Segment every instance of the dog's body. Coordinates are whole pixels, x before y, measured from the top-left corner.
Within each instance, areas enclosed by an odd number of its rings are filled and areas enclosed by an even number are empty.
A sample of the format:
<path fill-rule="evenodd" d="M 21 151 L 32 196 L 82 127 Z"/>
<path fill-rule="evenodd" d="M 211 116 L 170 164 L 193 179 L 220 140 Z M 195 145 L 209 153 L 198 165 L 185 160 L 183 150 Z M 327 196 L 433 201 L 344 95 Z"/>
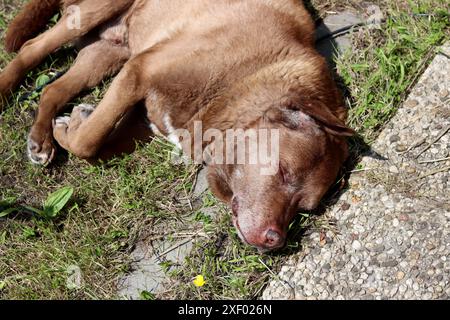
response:
<path fill-rule="evenodd" d="M 179 128 L 193 133 L 195 121 L 201 121 L 204 130 L 215 129 L 223 132 L 230 129 L 280 129 L 280 172 L 271 176 L 262 176 L 256 171 L 261 165 L 223 165 L 212 163 L 209 168 L 210 187 L 219 198 L 232 205 L 235 224 L 243 240 L 263 250 L 277 249 L 284 244 L 288 226 L 298 208 L 314 209 L 334 181 L 348 153 L 344 137 L 353 133 L 345 127 L 346 111 L 342 99 L 327 69 L 327 64 L 314 49 L 314 24 L 301 3 L 295 0 L 103 0 L 77 0 L 63 1 L 47 0 L 45 10 L 76 4 L 81 15 L 80 26 L 76 29 L 67 28 L 74 16 L 67 12 L 55 27 L 24 45 L 18 55 L 0 75 L 0 96 L 4 97 L 17 86 L 24 75 L 48 54 L 70 41 L 78 40 L 85 45 L 73 67 L 60 79 L 46 88 L 42 96 L 37 117 L 29 138 L 29 154 L 34 163 L 47 164 L 54 156 L 53 137 L 64 148 L 82 158 L 94 158 L 122 118 L 139 102 L 145 101 L 148 117 L 155 131 L 169 137 Z M 75 108 L 70 119 L 60 117 L 52 127 L 52 121 L 64 105 L 83 90 L 95 86 L 104 78 L 120 71 L 100 104 L 93 110 L 85 106 Z M 7 48 L 15 49 L 26 40 L 27 35 L 14 29 L 27 19 L 26 9 L 13 24 L 7 37 Z M 32 0 L 27 7 L 43 8 L 42 1 Z"/>

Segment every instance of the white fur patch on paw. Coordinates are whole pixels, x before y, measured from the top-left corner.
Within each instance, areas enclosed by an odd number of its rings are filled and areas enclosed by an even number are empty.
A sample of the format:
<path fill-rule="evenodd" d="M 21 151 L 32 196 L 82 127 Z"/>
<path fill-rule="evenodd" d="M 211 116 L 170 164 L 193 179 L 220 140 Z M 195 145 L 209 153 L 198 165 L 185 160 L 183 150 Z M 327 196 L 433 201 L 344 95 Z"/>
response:
<path fill-rule="evenodd" d="M 71 118 L 68 116 L 62 116 L 64 117 L 60 117 L 56 118 L 55 122 L 55 126 L 68 126 Z"/>
<path fill-rule="evenodd" d="M 95 109 L 95 106 L 90 104 L 80 104 L 74 108 L 74 111 L 76 111 L 80 112 L 80 116 L 84 119 L 88 118 L 92 113 Z"/>
<path fill-rule="evenodd" d="M 53 160 L 55 153 L 55 149 L 52 149 L 50 153 L 47 152 L 47 153 L 43 151 L 38 153 L 36 152 L 35 151 L 38 146 L 39 145 L 35 142 L 29 137 L 27 143 L 27 153 L 28 157 L 33 164 L 36 165 L 44 166 L 48 164 Z"/>

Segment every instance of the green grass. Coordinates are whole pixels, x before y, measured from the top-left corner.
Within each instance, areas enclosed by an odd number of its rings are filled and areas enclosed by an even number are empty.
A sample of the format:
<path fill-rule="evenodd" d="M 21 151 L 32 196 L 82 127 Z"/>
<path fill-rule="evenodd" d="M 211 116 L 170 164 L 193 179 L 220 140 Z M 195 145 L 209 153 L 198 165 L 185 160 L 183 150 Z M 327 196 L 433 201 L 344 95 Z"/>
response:
<path fill-rule="evenodd" d="M 436 53 L 436 47 L 449 37 L 448 30 L 450 18 L 449 10 L 444 10 L 446 1 L 411 1 L 408 9 L 396 7 L 394 3 L 390 5 L 386 21 L 380 30 L 363 30 L 354 36 L 354 46 L 356 50 L 349 51 L 337 60 L 339 73 L 354 98 L 351 108 L 349 120 L 350 125 L 366 138 L 372 140 L 383 126 L 395 113 L 399 105 L 406 97 L 409 91 Z M 420 17 L 419 14 L 430 14 L 435 16 L 429 17 Z"/>
<path fill-rule="evenodd" d="M 63 215 L 53 220 L 43 219 L 39 216 L 24 212 L 10 216 L 6 221 L 0 222 L 1 237 L 0 248 L 0 278 L 5 285 L 0 293 L 2 297 L 35 299 L 46 298 L 56 299 L 77 298 L 113 298 L 115 294 L 115 281 L 128 267 L 128 255 L 136 241 L 147 228 L 152 228 L 154 232 L 161 231 L 161 224 L 171 224 L 176 219 L 181 219 L 187 208 L 176 203 L 176 198 L 183 194 L 190 179 L 188 170 L 171 166 L 167 156 L 168 147 L 156 141 L 138 151 L 133 158 L 125 158 L 103 166 L 92 167 L 75 159 L 71 159 L 60 168 L 39 169 L 30 165 L 21 156 L 17 162 L 6 161 L 2 155 L 0 168 L 2 183 L 1 198 L 17 197 L 17 204 L 38 207 L 49 193 L 64 186 L 72 186 L 75 191 L 72 201 L 66 208 Z M 71 291 L 66 288 L 67 270 L 72 265 L 78 266 L 83 272 L 85 285 L 81 291 Z M 172 203 L 170 210 L 162 205 Z M 5 135 L 5 141 L 11 136 Z M 1 153 L 6 156 L 11 154 Z"/>
<path fill-rule="evenodd" d="M 289 247 L 280 253 L 262 256 L 240 242 L 231 223 L 228 211 L 209 194 L 204 195 L 199 207 L 192 208 L 185 200 L 192 199 L 191 190 L 197 168 L 171 165 L 169 154 L 171 147 L 159 140 L 139 147 L 135 154 L 97 166 L 92 166 L 71 156 L 59 154 L 56 164 L 44 169 L 30 165 L 25 155 L 26 135 L 31 125 L 38 96 L 33 96 L 27 103 L 17 104 L 18 97 L 33 88 L 38 78 L 67 68 L 75 56 L 71 50 L 65 49 L 46 60 L 37 70 L 31 72 L 8 108 L 0 116 L 0 202 L 13 198 L 12 206 L 29 206 L 40 208 L 49 194 L 64 187 L 73 187 L 73 197 L 56 218 L 46 219 L 26 211 L 12 213 L 5 219 L 0 219 L 0 299 L 116 299 L 117 279 L 130 269 L 129 254 L 139 239 L 177 234 L 186 229 L 201 234 L 192 252 L 183 265 L 168 269 L 171 289 L 156 298 L 191 298 L 195 299 L 234 298 L 257 298 L 289 255 L 301 250 L 301 235 L 312 228 L 321 231 L 332 228 L 325 218 L 300 215 L 292 226 Z M 417 77 L 433 56 L 438 45 L 448 38 L 448 17 L 441 15 L 446 1 L 436 0 L 425 0 L 413 2 L 399 1 L 395 6 L 378 0 L 389 19 L 381 30 L 362 31 L 354 35 L 354 50 L 337 59 L 338 71 L 344 83 L 352 93 L 350 123 L 370 143 L 382 127 L 393 115 Z M 344 5 L 338 1 L 312 0 L 312 4 L 320 14 L 345 6 L 355 6 L 359 1 L 350 1 Z M 0 0 L 0 33 L 12 18 L 15 6 L 13 0 Z M 67 282 L 68 272 L 76 265 L 84 275 L 82 289 L 72 288 Z M 108 82 L 83 98 L 95 103 L 99 101 Z M 219 206 L 219 214 L 211 219 L 199 213 L 201 207 Z M 206 285 L 200 289 L 193 286 L 192 279 L 200 274 L 206 278 Z M 409 13 L 437 13 L 430 19 L 414 18 Z M 11 59 L 0 47 L 0 69 Z M 141 298 L 154 299 L 153 293 L 143 292 Z M 323 206 L 329 205 L 326 199 Z"/>

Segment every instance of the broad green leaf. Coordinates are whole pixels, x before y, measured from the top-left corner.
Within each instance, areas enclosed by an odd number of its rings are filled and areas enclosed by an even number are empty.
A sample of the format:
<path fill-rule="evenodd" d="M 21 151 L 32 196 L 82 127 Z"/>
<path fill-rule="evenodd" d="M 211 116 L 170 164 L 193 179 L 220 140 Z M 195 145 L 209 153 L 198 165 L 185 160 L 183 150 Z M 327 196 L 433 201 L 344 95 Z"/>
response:
<path fill-rule="evenodd" d="M 74 189 L 71 187 L 65 187 L 51 194 L 47 199 L 44 204 L 44 212 L 45 216 L 49 218 L 53 218 L 57 216 L 59 212 L 63 209 L 73 195 Z"/>
<path fill-rule="evenodd" d="M 39 76 L 36 81 L 36 86 L 39 87 L 40 87 L 48 83 L 50 80 L 49 76 L 45 75 L 47 74 L 43 74 Z"/>
<path fill-rule="evenodd" d="M 35 213 L 39 215 L 43 215 L 43 211 L 39 209 L 32 207 L 28 206 L 24 206 L 23 208 L 33 213 Z"/>

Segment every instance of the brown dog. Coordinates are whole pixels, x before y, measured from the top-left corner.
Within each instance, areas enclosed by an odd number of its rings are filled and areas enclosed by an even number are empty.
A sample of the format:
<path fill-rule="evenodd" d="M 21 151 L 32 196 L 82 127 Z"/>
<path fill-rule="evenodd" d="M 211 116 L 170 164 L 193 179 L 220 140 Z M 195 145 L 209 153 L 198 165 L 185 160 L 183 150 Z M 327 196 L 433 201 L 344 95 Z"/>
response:
<path fill-rule="evenodd" d="M 55 27 L 23 45 L 17 56 L 0 75 L 0 95 L 4 97 L 20 83 L 25 74 L 52 52 L 68 42 L 81 39 L 86 44 L 72 68 L 62 77 L 44 90 L 39 107 L 39 111 L 29 137 L 29 155 L 33 162 L 45 164 L 52 160 L 54 153 L 53 138 L 64 148 L 84 159 L 95 157 L 122 118 L 140 102 L 144 101 L 152 128 L 173 140 L 176 131 L 182 129 L 195 136 L 195 124 L 202 123 L 201 134 L 211 129 L 224 133 L 232 129 L 277 130 L 279 137 L 277 170 L 272 174 L 260 174 L 264 163 L 210 162 L 208 177 L 211 189 L 217 197 L 231 205 L 233 212 L 233 221 L 243 241 L 264 251 L 284 247 L 288 227 L 298 209 L 314 210 L 334 181 L 348 153 L 345 137 L 354 133 L 345 126 L 346 110 L 325 61 L 314 49 L 314 25 L 303 5 L 298 0 L 173 0 L 169 1 L 147 0 L 32 0 L 12 24 L 6 38 L 8 49 L 17 49 L 62 5 L 65 13 Z M 83 90 L 96 86 L 103 78 L 119 72 L 100 104 L 94 109 L 88 106 L 76 107 L 70 118 L 54 119 L 66 104 Z M 220 154 L 217 140 L 201 143 L 202 150 L 208 148 Z"/>

